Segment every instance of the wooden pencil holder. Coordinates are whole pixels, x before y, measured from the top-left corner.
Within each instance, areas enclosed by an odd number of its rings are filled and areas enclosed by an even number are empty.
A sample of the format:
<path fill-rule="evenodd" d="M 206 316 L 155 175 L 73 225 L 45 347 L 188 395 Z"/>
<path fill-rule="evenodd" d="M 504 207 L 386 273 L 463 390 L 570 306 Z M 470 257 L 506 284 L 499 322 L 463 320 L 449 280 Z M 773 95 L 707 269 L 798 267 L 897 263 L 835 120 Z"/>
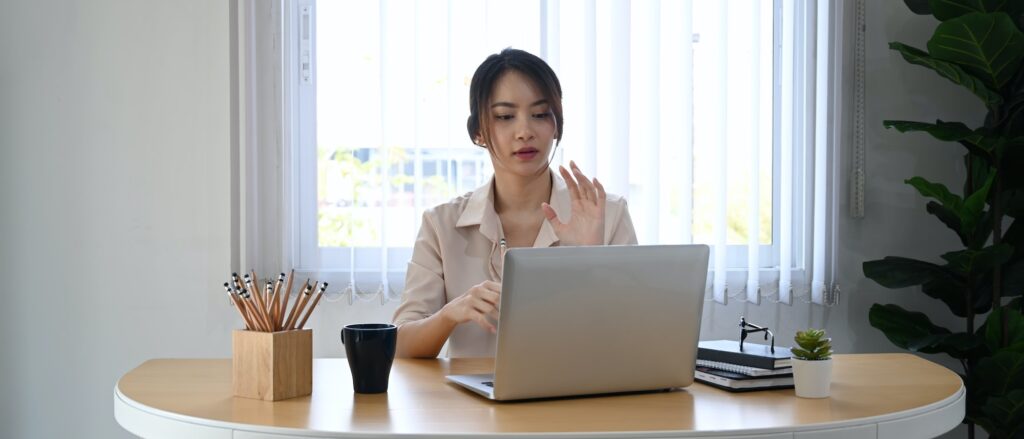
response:
<path fill-rule="evenodd" d="M 233 392 L 235 396 L 273 401 L 308 395 L 312 392 L 312 329 L 272 332 L 262 332 L 243 330 L 235 330 L 232 337 L 233 347 Z"/>

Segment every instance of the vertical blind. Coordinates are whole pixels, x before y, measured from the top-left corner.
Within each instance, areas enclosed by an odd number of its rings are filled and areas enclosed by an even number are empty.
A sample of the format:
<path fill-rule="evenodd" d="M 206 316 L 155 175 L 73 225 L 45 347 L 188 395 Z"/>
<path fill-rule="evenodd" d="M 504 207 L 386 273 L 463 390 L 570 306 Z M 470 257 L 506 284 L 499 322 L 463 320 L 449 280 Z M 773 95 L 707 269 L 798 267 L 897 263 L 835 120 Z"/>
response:
<path fill-rule="evenodd" d="M 795 297 L 823 304 L 836 289 L 833 277 L 833 197 L 834 91 L 834 5 L 825 0 L 765 0 L 567 1 L 384 0 L 360 2 L 317 2 L 311 11 L 313 81 L 294 83 L 296 112 L 314 118 L 315 140 L 295 145 L 298 218 L 291 247 L 296 267 L 346 286 L 350 299 L 397 299 L 423 210 L 483 185 L 492 173 L 487 152 L 471 144 L 465 130 L 469 81 L 476 67 L 488 55 L 510 46 L 538 54 L 552 66 L 562 82 L 565 123 L 563 140 L 555 155 L 555 165 L 575 160 L 587 175 L 599 177 L 609 191 L 626 196 L 641 245 L 703 243 L 712 246 L 707 300 L 791 303 Z"/>

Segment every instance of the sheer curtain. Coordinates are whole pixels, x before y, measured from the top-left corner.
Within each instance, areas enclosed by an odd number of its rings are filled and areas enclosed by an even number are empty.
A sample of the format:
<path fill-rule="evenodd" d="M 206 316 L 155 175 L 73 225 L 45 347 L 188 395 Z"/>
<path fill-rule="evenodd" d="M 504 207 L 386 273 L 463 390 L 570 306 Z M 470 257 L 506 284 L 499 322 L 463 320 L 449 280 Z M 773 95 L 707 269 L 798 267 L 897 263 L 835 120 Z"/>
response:
<path fill-rule="evenodd" d="M 834 303 L 833 214 L 837 141 L 835 83 L 836 5 L 824 0 L 730 1 L 705 0 L 625 1 L 383 1 L 373 2 L 295 2 L 292 31 L 284 37 L 298 58 L 284 92 L 292 97 L 294 213 L 289 258 L 298 269 L 346 286 L 349 299 L 385 301 L 399 297 L 422 210 L 474 189 L 491 177 L 487 153 L 471 144 L 465 130 L 469 78 L 486 55 L 514 46 L 545 58 L 561 79 L 566 120 L 564 138 L 554 164 L 575 160 L 588 176 L 598 176 L 610 192 L 626 196 L 641 244 L 705 243 L 712 247 L 707 300 L 791 303 L 795 298 L 826 304 Z M 304 80 L 302 60 L 307 62 L 313 77 Z M 312 15 L 304 24 L 301 10 Z"/>

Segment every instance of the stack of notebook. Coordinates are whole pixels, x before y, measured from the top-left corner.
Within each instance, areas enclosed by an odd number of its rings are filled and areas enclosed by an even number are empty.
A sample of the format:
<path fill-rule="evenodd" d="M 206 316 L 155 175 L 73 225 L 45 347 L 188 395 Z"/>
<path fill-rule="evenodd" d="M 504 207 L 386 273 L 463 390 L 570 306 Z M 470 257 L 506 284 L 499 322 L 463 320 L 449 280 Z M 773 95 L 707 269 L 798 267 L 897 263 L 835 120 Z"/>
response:
<path fill-rule="evenodd" d="M 766 345 L 744 342 L 742 352 L 739 348 L 739 342 L 729 340 L 699 341 L 695 379 L 700 382 L 732 392 L 788 388 L 793 388 L 793 378 L 790 358 L 792 353 L 786 347 L 775 347 L 774 352 Z"/>

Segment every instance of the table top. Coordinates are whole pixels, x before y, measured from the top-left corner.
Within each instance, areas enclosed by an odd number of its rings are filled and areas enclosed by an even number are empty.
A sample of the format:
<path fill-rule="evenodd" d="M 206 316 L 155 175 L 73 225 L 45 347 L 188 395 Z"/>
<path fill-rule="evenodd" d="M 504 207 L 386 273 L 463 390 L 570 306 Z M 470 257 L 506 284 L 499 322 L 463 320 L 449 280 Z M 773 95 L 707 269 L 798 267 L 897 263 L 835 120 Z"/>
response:
<path fill-rule="evenodd" d="M 830 399 L 796 398 L 792 389 L 731 393 L 698 383 L 673 391 L 496 403 L 446 381 L 444 375 L 493 372 L 493 359 L 399 359 L 394 362 L 387 394 L 354 394 L 346 359 L 314 359 L 312 395 L 275 402 L 232 397 L 231 359 L 152 359 L 125 374 L 116 385 L 115 398 L 134 408 L 176 420 L 215 427 L 291 433 L 303 431 L 333 434 L 449 434 L 627 432 L 666 433 L 673 432 L 759 432 L 811 430 L 815 428 L 852 426 L 914 416 L 963 401 L 964 390 L 960 376 L 942 366 L 909 354 L 852 354 L 835 356 Z"/>

